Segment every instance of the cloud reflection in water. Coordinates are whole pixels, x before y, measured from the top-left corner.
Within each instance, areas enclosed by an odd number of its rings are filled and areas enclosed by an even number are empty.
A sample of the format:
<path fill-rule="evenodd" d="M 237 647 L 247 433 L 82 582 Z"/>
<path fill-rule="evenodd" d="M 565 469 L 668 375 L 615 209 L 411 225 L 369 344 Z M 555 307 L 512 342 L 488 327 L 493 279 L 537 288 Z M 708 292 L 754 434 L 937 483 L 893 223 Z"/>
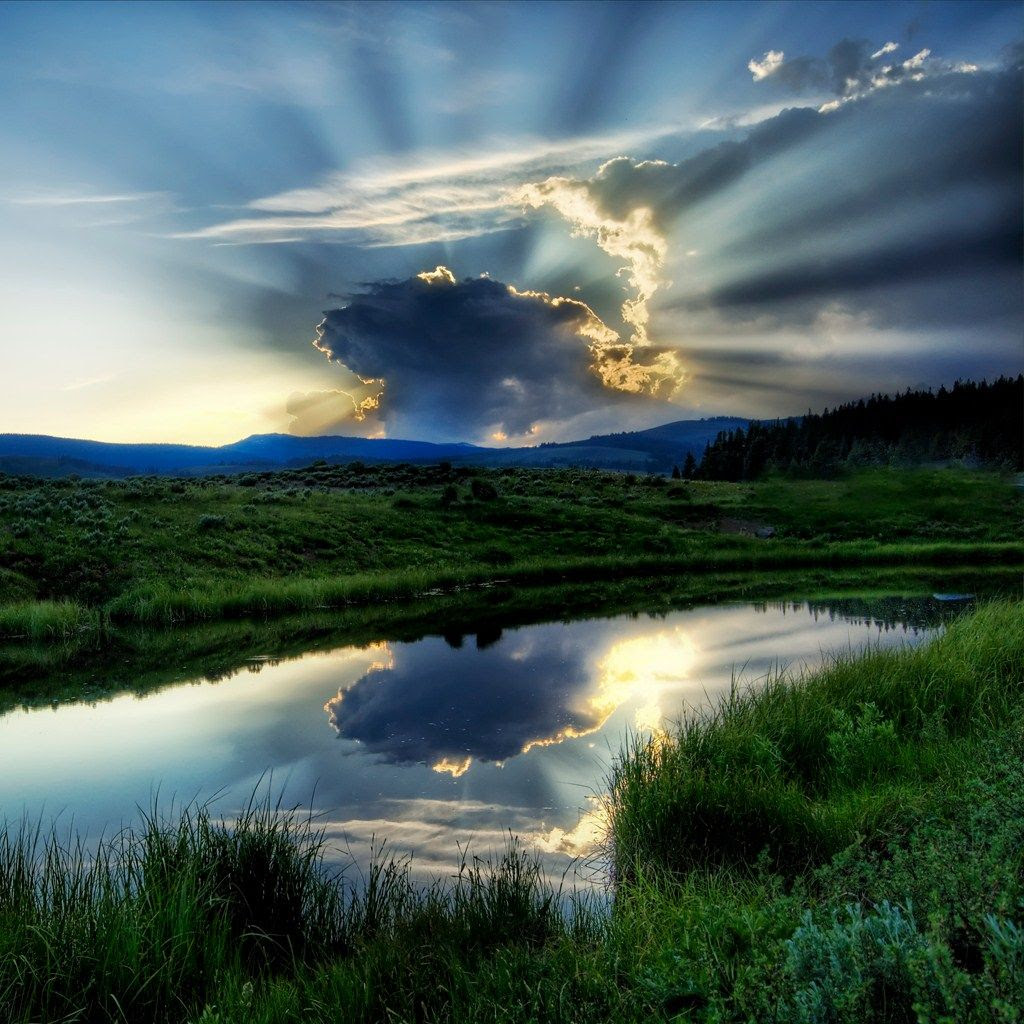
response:
<path fill-rule="evenodd" d="M 684 684 L 694 663 L 697 647 L 680 626 L 597 645 L 567 642 L 563 627 L 544 626 L 511 635 L 505 642 L 491 642 L 466 651 L 431 637 L 414 645 L 396 645 L 387 659 L 374 662 L 366 673 L 324 705 L 331 723 L 342 738 L 355 741 L 390 764 L 427 763 L 436 771 L 460 779 L 475 760 L 501 765 L 514 756 L 597 733 L 624 704 L 636 707 L 632 725 L 647 732 L 660 728 L 664 716 L 660 697 Z"/>

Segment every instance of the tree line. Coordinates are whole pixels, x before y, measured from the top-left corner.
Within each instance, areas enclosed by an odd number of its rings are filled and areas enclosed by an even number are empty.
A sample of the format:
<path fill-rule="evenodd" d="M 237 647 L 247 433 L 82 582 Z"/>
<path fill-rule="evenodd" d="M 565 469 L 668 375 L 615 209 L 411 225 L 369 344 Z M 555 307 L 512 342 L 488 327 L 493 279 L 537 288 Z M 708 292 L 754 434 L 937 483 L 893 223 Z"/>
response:
<path fill-rule="evenodd" d="M 1024 374 L 988 382 L 960 381 L 937 391 L 908 389 L 897 395 L 880 394 L 794 419 L 752 422 L 747 429 L 723 430 L 705 449 L 700 461 L 688 457 L 679 476 L 732 481 L 753 479 L 772 471 L 798 476 L 827 477 L 847 468 L 884 465 L 913 465 L 959 461 L 977 465 L 1024 469 Z"/>

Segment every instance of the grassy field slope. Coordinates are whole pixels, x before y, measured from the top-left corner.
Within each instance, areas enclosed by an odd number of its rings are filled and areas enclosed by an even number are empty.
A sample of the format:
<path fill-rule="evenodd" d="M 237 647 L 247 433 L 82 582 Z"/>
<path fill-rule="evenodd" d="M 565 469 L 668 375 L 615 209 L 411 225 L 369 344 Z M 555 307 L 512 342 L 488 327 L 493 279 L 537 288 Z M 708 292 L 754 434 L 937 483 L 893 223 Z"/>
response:
<path fill-rule="evenodd" d="M 622 577 L 831 566 L 922 564 L 1022 564 L 1021 519 L 1024 502 L 1009 480 L 993 474 L 955 470 L 866 472 L 836 481 L 771 480 L 747 484 L 670 482 L 663 478 L 588 471 L 532 470 L 478 471 L 448 467 L 353 465 L 198 480 L 139 478 L 117 481 L 0 478 L 0 636 L 36 639 L 98 629 L 102 621 L 165 623 L 403 600 L 503 580 L 530 585 Z"/>

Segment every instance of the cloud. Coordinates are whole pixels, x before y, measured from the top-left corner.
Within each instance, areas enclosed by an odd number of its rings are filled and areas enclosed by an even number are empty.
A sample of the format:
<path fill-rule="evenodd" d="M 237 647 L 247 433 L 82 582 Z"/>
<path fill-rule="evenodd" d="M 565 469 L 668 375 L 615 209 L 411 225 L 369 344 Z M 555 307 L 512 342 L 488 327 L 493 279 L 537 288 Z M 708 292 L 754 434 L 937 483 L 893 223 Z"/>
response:
<path fill-rule="evenodd" d="M 793 263 L 777 269 L 769 268 L 713 291 L 698 303 L 722 307 L 784 304 L 793 300 L 847 294 L 942 276 L 962 276 L 967 270 L 982 271 L 1019 265 L 1021 235 L 1019 226 L 1008 225 L 984 226 L 976 230 L 889 243 L 865 251 L 838 255 L 831 260 Z"/>
<path fill-rule="evenodd" d="M 751 72 L 755 81 L 759 81 L 770 76 L 779 70 L 784 61 L 784 53 L 780 51 L 766 51 L 761 60 L 751 59 L 748 63 L 748 68 Z"/>
<path fill-rule="evenodd" d="M 899 44 L 895 42 L 889 41 L 884 44 L 876 51 L 871 54 L 871 59 L 876 60 L 899 49 Z"/>
<path fill-rule="evenodd" d="M 620 157 L 604 162 L 590 179 L 554 177 L 519 187 L 510 198 L 534 209 L 548 206 L 567 220 L 574 234 L 595 239 L 602 251 L 627 262 L 620 271 L 635 294 L 622 304 L 622 320 L 634 330 L 630 341 L 641 350 L 649 344 L 650 302 L 658 290 L 669 284 L 664 274 L 670 224 L 690 206 L 735 180 L 760 156 L 814 130 L 817 116 L 813 111 L 788 111 L 773 120 L 772 131 L 755 128 L 743 142 L 728 141 L 677 164 Z"/>
<path fill-rule="evenodd" d="M 484 276 L 458 281 L 451 271 L 441 266 L 407 280 L 370 283 L 344 306 L 327 312 L 317 331 L 316 347 L 366 382 L 380 383 L 380 417 L 388 422 L 425 426 L 452 436 L 504 434 L 508 437 L 530 435 L 540 422 L 569 418 L 614 400 L 623 401 L 670 397 L 682 382 L 683 373 L 674 351 L 656 346 L 638 347 L 623 341 L 581 300 L 522 290 Z"/>
<path fill-rule="evenodd" d="M 473 761 L 500 762 L 516 756 L 535 743 L 570 731 L 584 732 L 597 728 L 603 720 L 601 713 L 587 708 L 584 697 L 590 678 L 584 655 L 552 631 L 535 635 L 526 652 L 506 641 L 474 651 L 476 689 L 470 694 L 465 693 L 465 672 L 459 670 L 467 652 L 450 649 L 441 639 L 427 639 L 415 645 L 395 649 L 395 660 L 368 673 L 325 705 L 330 721 L 341 737 L 354 740 L 391 763 L 428 763 L 440 772 L 461 776 Z"/>
<path fill-rule="evenodd" d="M 306 240 L 353 241 L 367 248 L 445 243 L 487 235 L 521 226 L 522 215 L 509 200 L 509 192 L 528 179 L 586 165 L 614 150 L 644 144 L 679 130 L 678 126 L 662 126 L 622 132 L 551 140 L 523 139 L 511 146 L 506 142 L 491 149 L 480 145 L 472 151 L 422 153 L 409 160 L 377 160 L 351 172 L 332 174 L 316 185 L 258 198 L 248 204 L 244 213 L 191 231 L 178 233 L 175 237 L 239 243 Z"/>
<path fill-rule="evenodd" d="M 642 206 L 633 208 L 622 219 L 611 216 L 600 207 L 589 183 L 576 181 L 563 177 L 551 177 L 542 182 L 526 185 L 512 193 L 511 200 L 535 209 L 550 206 L 570 222 L 574 235 L 595 238 L 602 250 L 614 257 L 624 259 L 627 265 L 619 271 L 627 274 L 629 287 L 637 294 L 622 304 L 622 320 L 633 328 L 631 340 L 635 345 L 642 346 L 649 344 L 647 327 L 649 319 L 648 303 L 663 282 L 661 272 L 667 248 L 666 241 L 653 223 L 651 210 Z M 612 161 L 599 168 L 596 181 L 615 174 L 616 161 Z"/>
<path fill-rule="evenodd" d="M 597 732 L 619 709 L 631 706 L 636 729 L 658 731 L 663 723 L 662 698 L 688 684 L 697 649 L 687 633 L 679 627 L 622 636 L 601 651 L 603 637 L 588 645 L 566 639 L 564 628 L 548 626 L 496 637 L 477 636 L 476 651 L 457 650 L 434 638 L 395 648 L 391 660 L 383 661 L 325 705 L 331 723 L 343 738 L 356 740 L 391 763 L 428 763 L 438 772 L 458 777 L 466 773 L 474 761 L 497 762 Z M 466 694 L 467 661 L 472 658 L 473 694 Z"/>
<path fill-rule="evenodd" d="M 49 191 L 38 191 L 6 197 L 6 201 L 13 205 L 52 207 L 104 205 L 146 202 L 152 200 L 163 200 L 167 198 L 167 192 L 132 192 L 99 194 L 93 193 Z"/>
<path fill-rule="evenodd" d="M 832 303 L 868 317 L 876 331 L 945 319 L 967 329 L 1020 316 L 1019 261 L 1012 251 L 1020 230 L 1020 81 L 1012 72 L 948 62 L 921 44 L 899 46 L 881 39 L 844 39 L 818 57 L 769 50 L 748 64 L 765 105 L 701 134 L 669 128 L 431 153 L 363 164 L 300 188 L 264 196 L 191 234 L 221 245 L 300 240 L 333 243 L 272 252 L 275 259 L 308 259 L 316 268 L 291 289 L 304 298 L 337 286 L 336 269 L 358 265 L 361 249 L 369 285 L 342 308 L 326 314 L 319 347 L 367 380 L 383 381 L 375 428 L 428 430 L 436 438 L 549 437 L 587 416 L 593 433 L 659 407 L 649 400 L 678 394 L 682 346 L 706 349 L 733 326 L 756 324 L 766 346 L 793 328 L 810 329 Z M 502 280 L 534 285 L 536 293 L 493 282 L 495 291 L 456 279 L 408 276 L 447 258 L 450 245 L 466 270 L 493 269 Z M 380 251 L 386 246 L 436 245 L 420 257 Z M 591 250 L 559 240 L 558 231 L 591 240 Z M 786 380 L 769 380 L 786 412 Z M 584 297 L 592 317 L 557 296 Z M 697 382 L 684 393 L 689 404 L 705 395 Z M 709 357 L 699 365 L 706 381 L 716 372 Z M 345 400 L 335 396 L 325 406 L 341 410 Z"/>
<path fill-rule="evenodd" d="M 930 49 L 924 48 L 902 61 L 879 63 L 886 57 L 899 49 L 899 44 L 890 41 L 875 49 L 868 40 L 846 38 L 835 44 L 825 58 L 802 56 L 786 59 L 783 51 L 768 50 L 760 60 L 753 58 L 747 64 L 755 82 L 766 82 L 796 94 L 811 92 L 830 92 L 841 99 L 830 101 L 823 109 L 833 109 L 843 100 L 864 95 L 874 90 L 894 85 L 902 81 L 919 81 L 928 76 L 955 73 L 972 73 L 978 70 L 976 64 L 956 63 L 933 58 Z"/>
<path fill-rule="evenodd" d="M 874 88 L 830 109 L 792 108 L 759 122 L 741 137 L 726 140 L 677 163 L 615 158 L 589 178 L 555 178 L 526 187 L 521 194 L 558 211 L 574 231 L 594 238 L 603 250 L 625 257 L 642 328 L 633 337 L 647 337 L 650 302 L 671 273 L 676 282 L 671 301 L 659 296 L 654 327 L 671 324 L 678 345 L 699 329 L 692 314 L 702 310 L 766 317 L 765 329 L 790 321 L 813 322 L 824 304 L 839 300 L 902 323 L 933 317 L 921 304 L 927 282 L 958 281 L 960 286 L 939 308 L 956 323 L 1020 312 L 1019 287 L 1006 283 L 1019 273 L 1021 241 L 1021 109 L 1019 76 L 1013 71 L 947 71 L 918 78 L 909 74 L 888 88 Z M 831 68 L 836 77 L 855 76 L 869 54 L 866 43 L 833 48 Z M 926 59 L 919 54 L 904 63 L 919 67 Z"/>

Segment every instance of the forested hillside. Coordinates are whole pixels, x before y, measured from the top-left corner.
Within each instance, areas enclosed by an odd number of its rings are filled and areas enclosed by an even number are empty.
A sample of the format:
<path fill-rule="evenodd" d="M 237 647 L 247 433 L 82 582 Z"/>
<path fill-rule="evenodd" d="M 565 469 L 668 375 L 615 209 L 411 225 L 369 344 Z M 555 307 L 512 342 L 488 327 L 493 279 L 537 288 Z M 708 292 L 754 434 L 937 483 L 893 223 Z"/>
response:
<path fill-rule="evenodd" d="M 690 474 L 702 479 L 733 480 L 755 479 L 770 469 L 801 476 L 830 476 L 845 467 L 880 465 L 915 465 L 957 460 L 988 466 L 1024 469 L 1024 375 L 1001 377 L 993 382 L 957 381 L 950 389 L 905 392 L 894 396 L 877 395 L 805 417 L 772 422 L 752 422 L 747 429 L 724 431 L 707 447 L 699 464 L 689 468 Z"/>

